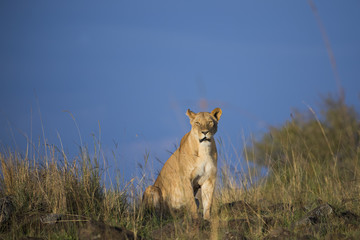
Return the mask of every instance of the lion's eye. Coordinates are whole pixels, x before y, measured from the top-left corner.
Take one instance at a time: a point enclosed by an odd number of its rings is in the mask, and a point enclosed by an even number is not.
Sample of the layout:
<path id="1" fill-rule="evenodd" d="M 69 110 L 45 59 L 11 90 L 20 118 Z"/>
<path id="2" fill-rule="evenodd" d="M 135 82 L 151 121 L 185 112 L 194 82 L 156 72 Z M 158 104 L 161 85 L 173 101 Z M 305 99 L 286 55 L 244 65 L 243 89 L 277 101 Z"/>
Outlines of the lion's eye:
<path id="1" fill-rule="evenodd" d="M 213 126 L 214 122 L 213 124 L 213 121 L 209 121 L 208 124 L 209 126 Z"/>
<path id="2" fill-rule="evenodd" d="M 200 123 L 199 122 L 195 122 L 195 125 L 200 126 Z"/>

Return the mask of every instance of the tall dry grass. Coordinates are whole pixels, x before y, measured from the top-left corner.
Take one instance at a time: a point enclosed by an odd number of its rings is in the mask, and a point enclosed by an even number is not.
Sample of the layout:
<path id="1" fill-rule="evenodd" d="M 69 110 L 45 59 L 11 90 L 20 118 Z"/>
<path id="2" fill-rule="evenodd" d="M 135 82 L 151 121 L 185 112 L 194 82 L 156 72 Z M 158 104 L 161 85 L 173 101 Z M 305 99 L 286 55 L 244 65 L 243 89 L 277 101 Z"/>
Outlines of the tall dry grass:
<path id="1" fill-rule="evenodd" d="M 11 220 L 11 228 L 9 234 L 15 238 L 22 236 L 33 236 L 45 234 L 42 219 L 50 214 L 56 214 L 61 215 L 62 221 L 67 224 L 65 233 L 69 231 L 75 236 L 77 223 L 91 219 L 117 223 L 123 218 L 127 206 L 126 195 L 120 188 L 106 189 L 102 179 L 102 174 L 96 157 L 90 158 L 88 151 L 86 149 L 81 152 L 78 157 L 69 162 L 64 153 L 59 151 L 55 146 L 46 146 L 47 157 L 39 158 L 35 159 L 27 155 L 24 156 L 17 152 L 13 152 L 9 151 L 0 155 L 1 169 L 2 175 L 0 181 L 0 197 L 9 196 L 15 206 L 15 211 Z M 52 234 L 51 228 L 47 233 Z"/>
<path id="2" fill-rule="evenodd" d="M 354 131 L 359 131 L 359 120 L 353 121 L 351 116 L 344 117 L 342 109 L 340 117 L 348 122 L 342 122 L 336 117 L 332 124 L 318 117 L 313 113 L 312 120 L 304 123 L 296 119 L 278 128 L 271 131 L 271 137 L 265 136 L 262 140 L 244 139 L 244 146 L 233 146 L 218 139 L 219 163 L 219 173 L 212 212 L 212 220 L 209 229 L 194 233 L 191 223 L 187 218 L 179 217 L 161 219 L 143 212 L 140 204 L 143 191 L 156 174 L 143 171 L 141 176 L 126 183 L 105 184 L 106 167 L 98 163 L 106 164 L 106 160 L 100 150 L 99 144 L 95 144 L 92 154 L 86 147 L 81 147 L 79 155 L 73 159 L 69 159 L 61 148 L 45 144 L 42 150 L 45 154 L 23 154 L 9 150 L 0 154 L 1 169 L 0 186 L 0 197 L 10 197 L 14 205 L 14 211 L 7 224 L 1 224 L 0 237 L 6 239 L 18 239 L 24 236 L 34 236 L 49 239 L 77 239 L 77 229 L 91 219 L 104 222 L 111 225 L 124 227 L 145 238 L 153 238 L 153 232 L 165 225 L 173 225 L 174 236 L 184 239 L 191 238 L 199 239 L 203 237 L 221 240 L 230 230 L 227 223 L 240 220 L 247 226 L 242 231 L 243 235 L 250 239 L 262 239 L 273 229 L 280 227 L 289 228 L 307 212 L 303 209 L 310 209 L 320 202 L 326 202 L 338 209 L 345 209 L 360 216 L 359 197 L 360 190 L 359 177 L 359 146 Z M 330 232 L 340 232 L 348 236 L 360 236 L 360 230 L 356 228 L 346 228 L 339 219 L 325 224 L 325 233 L 317 233 L 316 238 L 322 238 Z M 241 203 L 241 209 L 223 208 L 234 202 Z M 274 223 L 264 229 L 265 219 L 274 219 Z M 143 169 L 147 168 L 150 154 L 145 154 Z M 327 113 L 330 116 L 338 116 L 332 107 Z M 60 219 L 47 218 L 52 214 L 60 215 Z M 267 170 L 266 177 L 260 167 Z M 282 210 L 273 210 L 282 205 Z M 56 225 L 51 225 L 51 221 L 57 221 Z M 37 149 L 32 152 L 41 152 Z"/>
<path id="3" fill-rule="evenodd" d="M 266 217 L 282 219 L 272 227 L 288 228 L 307 213 L 304 209 L 310 210 L 321 203 L 328 203 L 336 209 L 338 215 L 344 209 L 356 215 L 360 214 L 360 189 L 359 178 L 360 146 L 359 142 L 360 130 L 360 123 L 358 115 L 352 107 L 346 106 L 342 100 L 327 98 L 320 118 L 311 107 L 308 114 L 298 113 L 291 121 L 279 127 L 273 127 L 263 138 L 243 147 L 243 151 L 240 157 L 236 157 L 237 161 L 246 161 L 241 168 L 229 171 L 229 168 L 224 168 L 219 179 L 221 186 L 217 192 L 217 206 L 231 202 L 238 201 L 246 202 L 251 207 L 246 211 L 228 212 L 219 216 L 225 220 L 237 218 L 243 218 L 248 219 L 249 225 L 248 236 L 255 239 L 262 238 L 268 233 L 261 228 L 262 224 L 250 224 L 253 214 L 264 217 L 261 212 L 268 210 Z M 324 238 L 326 234 L 334 233 L 338 231 L 345 236 L 359 237 L 360 230 L 351 228 L 338 219 L 334 218 L 326 223 L 324 227 L 324 233 L 317 233 L 316 238 Z M 266 166 L 268 170 L 268 176 L 262 177 L 258 167 L 253 172 L 254 162 L 259 166 Z M 228 156 L 238 156 L 235 151 L 231 154 L 227 153 L 222 156 L 226 166 L 234 163 Z M 273 210 L 275 206 L 282 206 L 283 210 L 278 212 Z M 241 178 L 238 173 L 234 176 L 233 172 L 240 172 Z"/>

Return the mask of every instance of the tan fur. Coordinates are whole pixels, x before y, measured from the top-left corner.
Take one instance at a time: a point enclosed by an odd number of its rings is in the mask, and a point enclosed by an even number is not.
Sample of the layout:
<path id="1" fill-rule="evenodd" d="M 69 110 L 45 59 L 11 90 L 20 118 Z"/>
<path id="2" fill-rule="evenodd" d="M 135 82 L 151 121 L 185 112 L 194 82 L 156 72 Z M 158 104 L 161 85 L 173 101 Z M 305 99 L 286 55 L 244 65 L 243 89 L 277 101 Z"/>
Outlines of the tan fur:
<path id="1" fill-rule="evenodd" d="M 222 113 L 221 108 L 216 108 L 211 113 L 205 112 L 195 113 L 189 110 L 186 113 L 190 120 L 192 128 L 182 139 L 179 147 L 165 163 L 160 173 L 153 186 L 150 186 L 144 191 L 143 202 L 147 208 L 177 210 L 184 208 L 188 210 L 193 218 L 197 218 L 197 208 L 194 197 L 198 190 L 201 189 L 201 195 L 203 206 L 203 216 L 206 220 L 210 218 L 210 211 L 216 178 L 217 168 L 217 151 L 214 136 L 217 130 L 217 125 Z"/>

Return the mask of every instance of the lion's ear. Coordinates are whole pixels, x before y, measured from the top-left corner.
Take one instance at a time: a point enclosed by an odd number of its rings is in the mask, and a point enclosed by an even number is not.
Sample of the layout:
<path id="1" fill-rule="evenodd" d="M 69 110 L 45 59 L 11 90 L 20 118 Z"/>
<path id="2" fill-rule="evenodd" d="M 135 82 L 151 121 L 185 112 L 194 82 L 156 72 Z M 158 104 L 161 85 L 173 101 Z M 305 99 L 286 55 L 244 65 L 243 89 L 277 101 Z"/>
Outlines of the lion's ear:
<path id="1" fill-rule="evenodd" d="M 219 121 L 222 114 L 222 110 L 219 108 L 215 108 L 211 113 L 212 117 L 213 115 L 217 121 Z"/>
<path id="2" fill-rule="evenodd" d="M 195 115 L 194 111 L 193 113 L 189 108 L 186 113 L 186 114 L 190 119 L 190 120 L 194 119 Z"/>

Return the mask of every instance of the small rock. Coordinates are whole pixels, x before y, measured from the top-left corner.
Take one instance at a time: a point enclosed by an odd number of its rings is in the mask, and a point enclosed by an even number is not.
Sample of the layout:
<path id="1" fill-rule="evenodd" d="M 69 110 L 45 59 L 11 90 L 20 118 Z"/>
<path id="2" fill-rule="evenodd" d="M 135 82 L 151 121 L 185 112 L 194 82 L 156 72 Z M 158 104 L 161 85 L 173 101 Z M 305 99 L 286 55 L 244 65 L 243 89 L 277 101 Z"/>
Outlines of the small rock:
<path id="1" fill-rule="evenodd" d="M 360 221 L 360 216 L 359 216 L 355 214 L 350 211 L 346 211 L 339 213 L 338 216 L 339 217 L 343 219 L 344 219 L 347 224 L 358 225 L 359 225 Z"/>
<path id="2" fill-rule="evenodd" d="M 9 222 L 9 220 L 11 217 L 15 209 L 14 205 L 12 201 L 12 198 L 8 196 L 7 196 L 0 199 L 0 227 L 2 227 Z"/>
<path id="3" fill-rule="evenodd" d="M 326 217 L 330 215 L 334 212 L 333 207 L 326 203 L 327 204 L 323 204 L 317 207 L 311 211 L 307 214 L 315 218 Z"/>
<path id="4" fill-rule="evenodd" d="M 305 211 L 309 211 L 315 207 L 318 206 L 326 204 L 326 202 L 325 202 L 321 199 L 317 199 L 313 201 L 310 204 L 306 205 L 303 207 Z"/>
<path id="5" fill-rule="evenodd" d="M 58 214 L 52 213 L 41 217 L 40 219 L 42 223 L 47 224 L 54 224 L 58 222 L 63 216 L 62 214 Z"/>
<path id="6" fill-rule="evenodd" d="M 303 227 L 312 225 L 318 223 L 321 219 L 322 218 L 327 217 L 334 213 L 333 207 L 326 203 L 319 206 L 310 211 L 306 216 L 302 218 L 298 221 L 293 224 L 293 227 Z"/>

